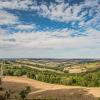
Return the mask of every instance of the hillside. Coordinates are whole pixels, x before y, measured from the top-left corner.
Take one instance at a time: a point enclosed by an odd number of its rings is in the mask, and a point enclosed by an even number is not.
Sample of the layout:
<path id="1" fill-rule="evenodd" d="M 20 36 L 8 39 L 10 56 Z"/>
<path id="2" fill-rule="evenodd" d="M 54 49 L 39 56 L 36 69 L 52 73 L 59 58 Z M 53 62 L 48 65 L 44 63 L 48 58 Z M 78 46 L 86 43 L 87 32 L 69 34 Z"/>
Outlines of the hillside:
<path id="1" fill-rule="evenodd" d="M 26 86 L 30 86 L 31 88 L 31 92 L 28 96 L 27 98 L 33 99 L 31 98 L 50 98 L 52 100 L 56 100 L 54 99 L 61 100 L 98 100 L 97 97 L 100 97 L 100 88 L 93 88 L 95 87 L 89 88 L 82 87 L 70 86 L 56 85 L 42 82 L 30 79 L 23 77 L 17 77 L 7 76 L 3 78 L 3 88 L 7 89 L 5 90 L 10 89 L 15 92 L 13 95 L 14 96 L 15 94 L 18 95 L 19 91 L 25 87 Z"/>

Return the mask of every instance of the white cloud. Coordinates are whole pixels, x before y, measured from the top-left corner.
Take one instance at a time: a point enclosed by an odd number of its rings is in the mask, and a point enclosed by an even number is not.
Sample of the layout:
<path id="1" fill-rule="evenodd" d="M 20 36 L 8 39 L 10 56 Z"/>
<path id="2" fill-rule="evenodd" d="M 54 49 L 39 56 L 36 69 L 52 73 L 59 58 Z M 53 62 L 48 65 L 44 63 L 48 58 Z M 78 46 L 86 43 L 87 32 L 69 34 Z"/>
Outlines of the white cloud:
<path id="1" fill-rule="evenodd" d="M 5 38 L 5 33 L 8 31 L 1 29 L 0 29 L 0 41 Z"/>
<path id="2" fill-rule="evenodd" d="M 85 0 L 85 2 L 80 4 L 81 5 L 74 4 L 73 6 L 69 6 L 69 4 L 67 3 L 62 2 L 58 4 L 51 3 L 48 7 L 46 4 L 42 4 L 41 3 L 40 8 L 38 13 L 44 17 L 46 17 L 52 20 L 55 20 L 63 22 L 75 21 L 76 20 L 80 21 L 84 21 L 85 17 L 83 17 L 87 14 L 89 14 L 89 16 L 93 16 L 94 11 L 95 12 L 97 13 L 97 17 L 100 11 L 100 7 L 99 4 L 97 0 Z M 88 8 L 90 9 L 88 13 L 88 10 L 82 11 L 84 8 Z M 83 12 L 81 13 L 80 13 L 81 11 Z M 61 1 L 63 0 L 59 0 Z"/>
<path id="3" fill-rule="evenodd" d="M 20 24 L 16 26 L 16 29 L 23 30 L 31 30 L 36 28 L 37 27 L 33 24 L 29 25 L 22 24 Z"/>
<path id="4" fill-rule="evenodd" d="M 6 12 L 8 11 L 0 10 L 0 25 L 4 25 L 7 24 L 5 25 L 13 24 L 17 23 L 18 19 L 18 17 L 13 14 Z"/>
<path id="5" fill-rule="evenodd" d="M 16 9 L 25 10 L 29 9 L 29 5 L 32 5 L 32 0 L 7 0 L 5 1 L 0 1 L 0 8 L 5 8 L 12 9 Z"/>
<path id="6" fill-rule="evenodd" d="M 51 4 L 49 7 L 46 5 L 42 4 L 40 7 L 40 11 L 38 13 L 44 17 L 47 17 L 52 20 L 55 20 L 64 22 L 65 20 L 65 22 L 70 21 L 81 20 L 79 18 L 81 17 L 77 17 L 77 15 L 81 10 L 81 6 L 75 5 L 73 7 L 68 5 L 69 4 L 66 4 L 62 3 L 57 5 L 52 3 Z"/>
<path id="7" fill-rule="evenodd" d="M 58 3 L 63 3 L 65 1 L 63 0 L 54 0 Z"/>
<path id="8" fill-rule="evenodd" d="M 49 31 L 43 31 L 37 32 L 39 31 L 35 32 L 36 31 L 30 32 L 19 32 L 11 34 L 6 37 L 2 41 L 0 44 L 7 45 L 12 45 L 16 47 L 37 48 L 41 48 L 48 49 L 46 48 L 57 49 L 72 48 L 83 48 L 96 47 L 97 45 L 97 49 L 100 45 L 99 40 L 100 42 L 100 36 L 99 31 L 98 31 L 91 29 L 87 31 L 88 35 L 88 36 L 75 37 L 71 37 L 70 34 L 75 30 L 70 31 L 66 29 L 62 29 L 64 30 L 56 30 L 51 32 Z"/>
<path id="9" fill-rule="evenodd" d="M 88 35 L 88 36 L 75 37 L 71 37 L 70 34 L 74 32 L 74 30 L 67 30 L 67 29 L 51 31 L 39 31 L 25 32 L 21 32 L 21 31 L 11 34 L 6 34 L 7 31 L 2 29 L 0 29 L 0 33 L 3 33 L 1 34 L 0 35 L 0 53 L 1 57 L 99 57 L 98 53 L 100 53 L 100 35 L 99 31 L 92 29 L 91 28 L 86 31 Z M 28 53 L 25 53 L 26 52 Z"/>
<path id="10" fill-rule="evenodd" d="M 100 31 L 98 31 L 94 29 L 91 28 L 86 31 L 90 36 L 95 38 L 95 39 L 99 38 L 100 40 Z"/>

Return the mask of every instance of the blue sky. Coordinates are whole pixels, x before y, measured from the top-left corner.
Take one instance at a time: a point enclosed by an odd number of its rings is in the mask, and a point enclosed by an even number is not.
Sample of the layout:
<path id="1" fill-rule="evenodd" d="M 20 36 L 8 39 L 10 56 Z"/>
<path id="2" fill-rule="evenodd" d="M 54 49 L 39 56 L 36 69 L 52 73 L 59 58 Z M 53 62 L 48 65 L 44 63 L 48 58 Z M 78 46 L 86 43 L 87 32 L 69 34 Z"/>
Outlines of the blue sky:
<path id="1" fill-rule="evenodd" d="M 26 58 L 56 58 L 100 58 L 100 0 L 0 0 L 0 58 L 17 58 L 21 57 Z"/>

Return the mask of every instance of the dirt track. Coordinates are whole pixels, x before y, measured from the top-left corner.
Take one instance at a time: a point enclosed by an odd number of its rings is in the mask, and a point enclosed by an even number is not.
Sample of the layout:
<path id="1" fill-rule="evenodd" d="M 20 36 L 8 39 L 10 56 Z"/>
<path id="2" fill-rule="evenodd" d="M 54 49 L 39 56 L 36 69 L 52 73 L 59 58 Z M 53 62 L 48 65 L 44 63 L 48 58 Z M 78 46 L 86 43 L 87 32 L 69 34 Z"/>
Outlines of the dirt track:
<path id="1" fill-rule="evenodd" d="M 57 100 L 98 100 L 97 97 L 100 97 L 100 88 L 92 88 L 94 87 L 90 88 L 80 87 L 74 86 L 70 86 L 58 85 L 46 83 L 30 79 L 21 77 L 16 77 L 8 76 L 4 78 L 3 79 L 3 87 L 7 89 L 10 89 L 15 91 L 19 91 L 26 86 L 30 86 L 32 91 L 29 95 L 28 98 L 49 98 L 47 97 L 52 98 L 57 98 Z"/>

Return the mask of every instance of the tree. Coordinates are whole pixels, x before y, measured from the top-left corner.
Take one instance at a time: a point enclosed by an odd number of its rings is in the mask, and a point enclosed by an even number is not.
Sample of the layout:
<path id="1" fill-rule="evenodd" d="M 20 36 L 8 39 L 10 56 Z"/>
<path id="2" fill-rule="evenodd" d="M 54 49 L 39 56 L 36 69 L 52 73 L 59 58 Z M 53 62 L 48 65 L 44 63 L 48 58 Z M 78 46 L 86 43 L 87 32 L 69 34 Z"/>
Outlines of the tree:
<path id="1" fill-rule="evenodd" d="M 24 87 L 26 88 L 22 90 L 19 94 L 21 98 L 21 99 L 25 100 L 25 99 L 31 90 L 29 86 L 26 86 L 28 87 Z"/>
<path id="2" fill-rule="evenodd" d="M 36 77 L 34 73 L 32 72 L 28 72 L 27 75 L 27 77 L 34 79 L 36 79 Z"/>

